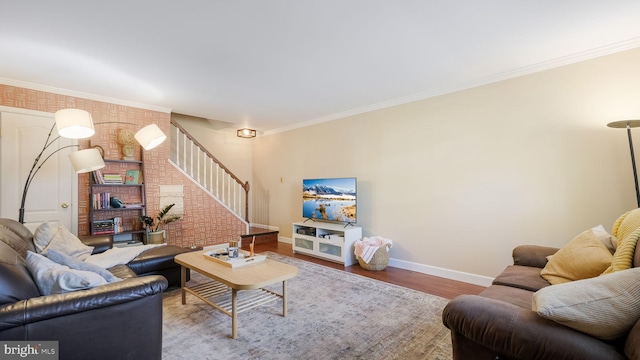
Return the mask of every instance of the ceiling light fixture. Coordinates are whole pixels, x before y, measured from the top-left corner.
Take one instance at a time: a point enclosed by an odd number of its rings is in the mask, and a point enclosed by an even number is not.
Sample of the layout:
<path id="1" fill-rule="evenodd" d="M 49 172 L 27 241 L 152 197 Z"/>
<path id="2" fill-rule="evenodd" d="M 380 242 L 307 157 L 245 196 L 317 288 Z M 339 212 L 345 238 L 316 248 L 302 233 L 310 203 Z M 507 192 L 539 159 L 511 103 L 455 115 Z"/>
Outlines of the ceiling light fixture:
<path id="1" fill-rule="evenodd" d="M 237 136 L 243 138 L 252 138 L 256 137 L 257 133 L 256 130 L 247 128 L 245 128 L 237 130 Z"/>

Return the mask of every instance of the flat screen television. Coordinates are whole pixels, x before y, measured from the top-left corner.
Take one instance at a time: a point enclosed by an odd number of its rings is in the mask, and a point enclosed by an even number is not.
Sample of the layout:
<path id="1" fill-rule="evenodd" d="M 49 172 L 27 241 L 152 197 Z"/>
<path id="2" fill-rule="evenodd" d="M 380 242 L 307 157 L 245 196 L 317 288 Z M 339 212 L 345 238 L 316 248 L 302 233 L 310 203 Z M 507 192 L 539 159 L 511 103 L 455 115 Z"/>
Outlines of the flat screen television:
<path id="1" fill-rule="evenodd" d="M 303 217 L 307 219 L 322 221 L 350 223 L 357 223 L 357 180 L 354 176 L 347 178 L 303 179 Z"/>

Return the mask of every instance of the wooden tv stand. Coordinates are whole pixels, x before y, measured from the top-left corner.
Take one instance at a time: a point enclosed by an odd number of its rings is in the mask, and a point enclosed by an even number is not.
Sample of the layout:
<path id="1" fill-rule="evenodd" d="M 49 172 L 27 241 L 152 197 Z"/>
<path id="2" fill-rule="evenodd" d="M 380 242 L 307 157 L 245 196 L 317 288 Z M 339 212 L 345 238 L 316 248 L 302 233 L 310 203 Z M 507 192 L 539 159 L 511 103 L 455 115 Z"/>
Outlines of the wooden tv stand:
<path id="1" fill-rule="evenodd" d="M 362 228 L 343 224 L 314 221 L 293 223 L 292 242 L 292 248 L 294 253 L 301 253 L 341 263 L 347 266 L 353 265 L 357 262 L 354 254 L 354 243 L 362 238 Z"/>

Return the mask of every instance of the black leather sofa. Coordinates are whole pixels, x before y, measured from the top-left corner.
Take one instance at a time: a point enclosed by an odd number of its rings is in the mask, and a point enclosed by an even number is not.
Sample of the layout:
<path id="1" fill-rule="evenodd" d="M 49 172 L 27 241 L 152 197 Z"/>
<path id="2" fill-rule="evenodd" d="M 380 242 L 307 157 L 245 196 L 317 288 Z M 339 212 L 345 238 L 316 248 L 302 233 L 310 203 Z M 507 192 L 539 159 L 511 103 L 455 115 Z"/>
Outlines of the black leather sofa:
<path id="1" fill-rule="evenodd" d="M 20 223 L 9 219 L 0 219 L 0 340 L 11 341 L 59 341 L 59 359 L 162 359 L 162 293 L 168 286 L 167 278 L 158 274 L 165 275 L 175 283 L 180 269 L 173 261 L 174 255 L 188 250 L 173 246 L 157 248 L 142 254 L 128 265 L 119 265 L 108 270 L 124 280 L 89 289 L 66 293 L 42 296 L 27 268 L 25 258 L 28 250 L 35 252 L 32 233 Z M 83 239 L 89 243 L 94 242 L 97 246 L 94 252 L 104 251 L 111 246 L 109 238 Z"/>

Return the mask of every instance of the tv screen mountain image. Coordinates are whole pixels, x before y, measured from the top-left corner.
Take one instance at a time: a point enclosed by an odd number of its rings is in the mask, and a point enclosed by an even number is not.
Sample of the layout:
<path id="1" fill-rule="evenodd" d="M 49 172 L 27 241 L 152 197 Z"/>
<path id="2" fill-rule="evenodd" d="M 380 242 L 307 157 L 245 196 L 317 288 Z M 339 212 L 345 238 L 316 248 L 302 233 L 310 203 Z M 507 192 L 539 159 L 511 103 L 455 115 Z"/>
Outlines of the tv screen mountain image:
<path id="1" fill-rule="evenodd" d="M 316 220 L 355 223 L 357 219 L 357 181 L 355 177 L 349 178 L 339 178 L 303 179 L 303 217 L 309 219 Z"/>

